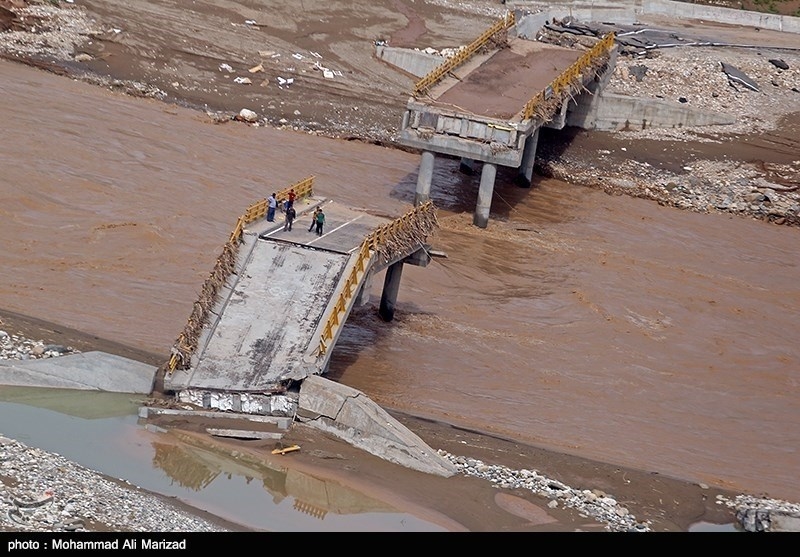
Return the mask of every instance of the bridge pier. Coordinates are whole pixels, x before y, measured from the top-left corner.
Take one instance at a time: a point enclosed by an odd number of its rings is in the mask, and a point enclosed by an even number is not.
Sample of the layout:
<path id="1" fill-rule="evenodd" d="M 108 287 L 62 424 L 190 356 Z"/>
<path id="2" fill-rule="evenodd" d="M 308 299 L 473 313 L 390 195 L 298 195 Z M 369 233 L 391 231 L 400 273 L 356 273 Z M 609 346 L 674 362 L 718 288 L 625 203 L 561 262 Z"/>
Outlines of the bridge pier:
<path id="1" fill-rule="evenodd" d="M 431 151 L 423 150 L 420 163 L 416 190 L 415 193 L 414 205 L 417 206 L 429 200 L 434 166 L 434 153 Z"/>
<path id="2" fill-rule="evenodd" d="M 383 289 L 379 309 L 379 316 L 386 322 L 392 321 L 394 316 L 396 302 L 399 291 L 403 267 L 403 261 L 399 261 L 389 266 L 386 270 Z"/>
<path id="3" fill-rule="evenodd" d="M 533 133 L 526 139 L 517 181 L 520 186 L 527 188 L 531 186 L 532 176 L 535 160 L 535 156 L 538 144 L 540 128 L 538 126 Z"/>
<path id="4" fill-rule="evenodd" d="M 488 225 L 491 204 L 497 169 L 497 165 L 489 162 L 484 162 L 482 171 L 477 203 L 473 219 L 473 224 L 481 228 L 486 228 Z"/>

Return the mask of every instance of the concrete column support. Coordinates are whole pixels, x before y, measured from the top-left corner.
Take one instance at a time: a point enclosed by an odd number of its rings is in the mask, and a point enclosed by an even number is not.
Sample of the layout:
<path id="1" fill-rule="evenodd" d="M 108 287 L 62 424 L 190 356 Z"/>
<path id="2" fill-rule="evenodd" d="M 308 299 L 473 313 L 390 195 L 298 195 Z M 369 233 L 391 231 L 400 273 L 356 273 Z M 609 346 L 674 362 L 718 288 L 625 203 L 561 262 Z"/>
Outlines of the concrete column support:
<path id="1" fill-rule="evenodd" d="M 400 261 L 389 266 L 386 271 L 379 309 L 379 315 L 384 321 L 388 322 L 393 320 L 395 310 L 395 306 L 399 290 L 404 262 Z"/>
<path id="2" fill-rule="evenodd" d="M 476 208 L 473 219 L 473 224 L 481 228 L 486 228 L 488 223 L 493 192 L 497 169 L 497 165 L 490 163 L 484 163 L 483 166 L 478 194 L 478 198 Z"/>
<path id="3" fill-rule="evenodd" d="M 531 136 L 526 139 L 520 168 L 517 179 L 517 183 L 522 187 L 531 187 L 532 176 L 535 160 L 535 156 L 538 143 L 540 128 L 537 127 Z"/>
<path id="4" fill-rule="evenodd" d="M 475 171 L 475 162 L 472 158 L 461 157 L 459 169 L 462 173 L 469 175 L 473 175 Z"/>
<path id="5" fill-rule="evenodd" d="M 434 167 L 434 153 L 430 151 L 423 151 L 421 157 L 416 190 L 415 193 L 414 205 L 417 206 L 430 200 L 430 192 Z"/>

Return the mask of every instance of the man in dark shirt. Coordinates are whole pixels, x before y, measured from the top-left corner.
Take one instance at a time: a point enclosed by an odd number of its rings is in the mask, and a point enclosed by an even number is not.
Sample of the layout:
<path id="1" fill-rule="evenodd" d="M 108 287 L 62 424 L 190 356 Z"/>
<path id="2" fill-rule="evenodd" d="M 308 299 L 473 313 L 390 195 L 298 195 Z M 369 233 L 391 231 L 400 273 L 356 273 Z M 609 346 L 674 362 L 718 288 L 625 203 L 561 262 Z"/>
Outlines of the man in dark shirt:
<path id="1" fill-rule="evenodd" d="M 316 232 L 318 236 L 323 236 L 323 229 L 325 221 L 325 215 L 322 209 L 320 208 L 317 214 L 316 219 Z"/>
<path id="2" fill-rule="evenodd" d="M 291 205 L 289 205 L 285 213 L 285 218 L 284 231 L 292 231 L 292 224 L 296 216 L 296 212 L 295 208 Z"/>

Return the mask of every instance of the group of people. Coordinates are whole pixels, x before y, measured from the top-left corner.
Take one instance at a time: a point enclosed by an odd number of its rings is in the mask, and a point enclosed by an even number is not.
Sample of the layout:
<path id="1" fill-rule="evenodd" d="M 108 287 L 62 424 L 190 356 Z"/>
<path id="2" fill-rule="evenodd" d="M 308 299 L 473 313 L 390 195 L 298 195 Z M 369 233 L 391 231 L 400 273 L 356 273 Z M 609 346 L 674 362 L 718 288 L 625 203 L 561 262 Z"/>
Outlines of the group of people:
<path id="1" fill-rule="evenodd" d="M 291 189 L 288 194 L 286 199 L 283 204 L 282 210 L 285 218 L 284 227 L 284 231 L 291 231 L 293 223 L 297 215 L 294 203 L 296 196 L 295 190 Z M 318 236 L 322 236 L 325 220 L 325 214 L 321 207 L 317 206 L 314 210 L 311 223 L 308 229 L 309 232 L 315 230 Z M 267 222 L 274 222 L 275 218 L 275 214 L 278 206 L 276 193 L 272 193 L 267 200 Z"/>

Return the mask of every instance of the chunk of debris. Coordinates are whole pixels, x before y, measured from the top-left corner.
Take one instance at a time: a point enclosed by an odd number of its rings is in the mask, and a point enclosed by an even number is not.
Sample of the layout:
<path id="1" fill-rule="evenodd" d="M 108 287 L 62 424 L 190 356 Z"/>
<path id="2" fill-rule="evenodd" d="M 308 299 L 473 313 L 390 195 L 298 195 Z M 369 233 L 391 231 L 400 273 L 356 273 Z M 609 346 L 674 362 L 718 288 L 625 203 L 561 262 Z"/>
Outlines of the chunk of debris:
<path id="1" fill-rule="evenodd" d="M 780 59 L 769 59 L 770 64 L 771 63 L 778 68 L 783 70 L 787 70 L 789 67 L 787 63 L 784 60 Z"/>
<path id="2" fill-rule="evenodd" d="M 279 439 L 284 435 L 280 432 L 269 432 L 261 431 L 232 429 L 206 428 L 206 432 L 215 437 L 225 437 L 239 439 L 258 439 L 262 440 L 271 439 Z"/>
<path id="3" fill-rule="evenodd" d="M 292 452 L 300 450 L 300 446 L 296 445 L 292 445 L 288 447 L 280 447 L 273 450 L 272 450 L 271 454 L 276 455 L 278 454 L 283 455 L 289 452 Z"/>
<path id="4" fill-rule="evenodd" d="M 264 71 L 263 64 L 257 64 L 259 65 L 253 67 L 248 70 L 251 73 L 255 73 L 259 72 Z"/>
<path id="5" fill-rule="evenodd" d="M 258 119 L 258 115 L 254 112 L 248 109 L 242 108 L 236 118 L 236 120 L 248 122 L 256 122 Z"/>
<path id="6" fill-rule="evenodd" d="M 754 91 L 759 91 L 758 85 L 750 78 L 745 73 L 731 65 L 721 62 L 722 71 L 726 73 L 729 81 L 734 88 L 738 84 L 742 85 L 745 87 Z"/>
<path id="7" fill-rule="evenodd" d="M 630 66 L 629 71 L 630 75 L 634 77 L 637 82 L 642 82 L 648 70 L 647 66 L 643 65 Z"/>

